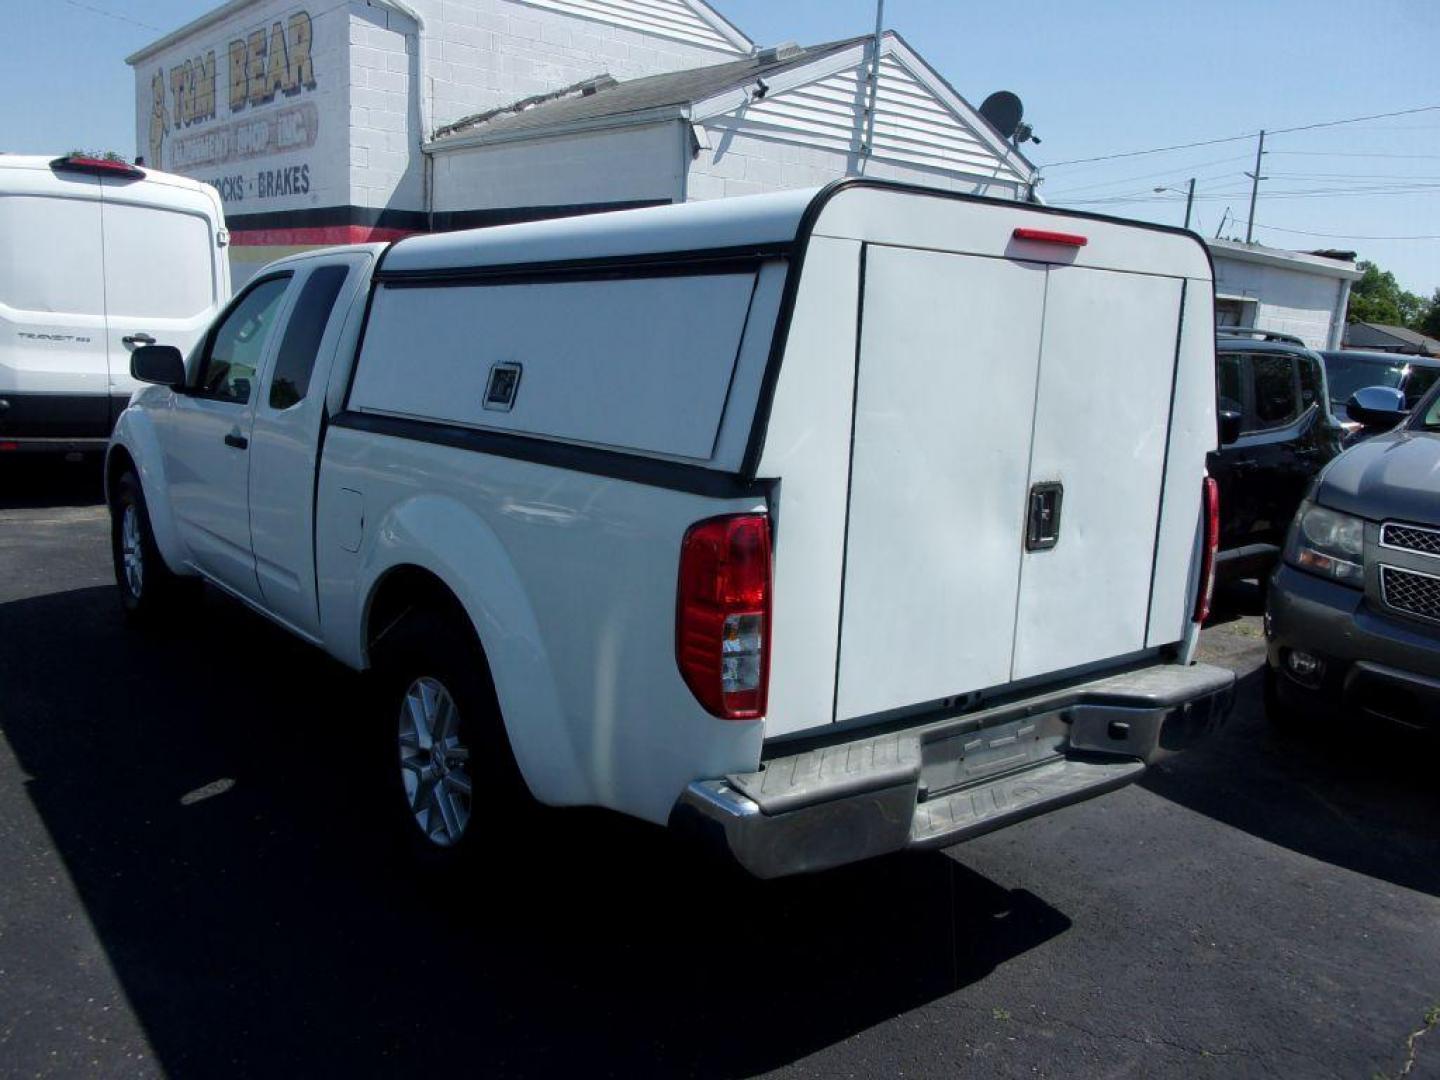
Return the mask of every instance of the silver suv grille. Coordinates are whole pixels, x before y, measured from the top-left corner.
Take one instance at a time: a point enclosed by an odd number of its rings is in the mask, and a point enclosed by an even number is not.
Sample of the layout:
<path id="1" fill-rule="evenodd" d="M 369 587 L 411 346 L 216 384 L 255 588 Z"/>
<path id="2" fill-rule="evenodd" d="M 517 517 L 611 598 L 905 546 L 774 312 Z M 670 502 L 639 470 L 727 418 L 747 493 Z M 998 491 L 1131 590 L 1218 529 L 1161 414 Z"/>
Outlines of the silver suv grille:
<path id="1" fill-rule="evenodd" d="M 1382 527 L 1381 544 L 1387 547 L 1433 556 L 1440 557 L 1440 530 L 1408 525 L 1387 523 Z"/>
<path id="2" fill-rule="evenodd" d="M 1380 566 L 1384 602 L 1391 608 L 1427 619 L 1440 621 L 1440 577 L 1417 573 L 1388 566 Z"/>

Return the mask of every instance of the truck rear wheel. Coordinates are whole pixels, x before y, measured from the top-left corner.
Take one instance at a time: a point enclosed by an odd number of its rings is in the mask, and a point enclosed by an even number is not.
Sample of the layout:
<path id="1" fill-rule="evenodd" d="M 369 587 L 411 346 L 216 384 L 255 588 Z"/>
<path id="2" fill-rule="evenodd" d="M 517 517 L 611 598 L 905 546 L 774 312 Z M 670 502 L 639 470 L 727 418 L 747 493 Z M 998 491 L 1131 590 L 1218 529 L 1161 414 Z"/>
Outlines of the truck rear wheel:
<path id="1" fill-rule="evenodd" d="M 511 753 L 485 663 L 467 626 L 454 626 L 455 619 L 423 612 L 410 615 L 386 635 L 374 662 L 382 689 L 376 723 L 391 815 L 398 816 L 406 847 L 419 862 L 438 867 L 468 862 L 479 849 L 501 846 L 510 839 L 531 800 Z"/>
<path id="2" fill-rule="evenodd" d="M 137 622 L 148 622 L 173 603 L 189 588 L 197 587 L 199 582 L 173 574 L 166 565 L 155 542 L 141 485 L 135 474 L 127 470 L 119 479 L 111 509 L 112 525 L 111 535 L 114 570 L 122 607 L 128 617 Z"/>

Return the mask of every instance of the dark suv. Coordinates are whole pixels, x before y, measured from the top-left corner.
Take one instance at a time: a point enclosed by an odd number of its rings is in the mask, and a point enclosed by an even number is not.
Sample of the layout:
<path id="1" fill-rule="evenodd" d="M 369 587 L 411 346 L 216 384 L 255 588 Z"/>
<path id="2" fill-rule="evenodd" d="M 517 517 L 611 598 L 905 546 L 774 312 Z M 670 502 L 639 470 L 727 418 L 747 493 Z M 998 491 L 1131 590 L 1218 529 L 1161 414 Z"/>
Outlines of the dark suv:
<path id="1" fill-rule="evenodd" d="M 1440 385 L 1406 415 L 1404 402 L 1394 390 L 1389 420 L 1398 427 L 1353 446 L 1325 470 L 1294 520 L 1282 563 L 1271 579 L 1266 620 L 1268 655 L 1266 695 L 1269 714 L 1279 722 L 1312 722 L 1335 712 L 1417 728 L 1440 729 L 1440 484 Z M 1368 733 L 1359 729 L 1350 738 L 1361 743 Z"/>
<path id="2" fill-rule="evenodd" d="M 1338 417 L 1347 417 L 1347 404 L 1353 395 L 1363 389 L 1374 386 L 1395 388 L 1404 394 L 1407 411 L 1412 409 L 1440 378 L 1440 359 L 1353 350 L 1320 352 L 1325 367 L 1332 412 Z M 1345 424 L 1355 438 L 1362 438 L 1368 433 L 1358 423 Z"/>
<path id="3" fill-rule="evenodd" d="M 1265 576 L 1278 558 L 1289 526 L 1315 475 L 1341 451 L 1345 430 L 1329 408 L 1323 361 L 1297 338 L 1274 332 L 1220 329 L 1217 342 L 1217 393 L 1224 444 L 1211 456 L 1209 468 L 1219 487 L 1221 514 L 1221 540 L 1216 573 L 1221 580 Z"/>

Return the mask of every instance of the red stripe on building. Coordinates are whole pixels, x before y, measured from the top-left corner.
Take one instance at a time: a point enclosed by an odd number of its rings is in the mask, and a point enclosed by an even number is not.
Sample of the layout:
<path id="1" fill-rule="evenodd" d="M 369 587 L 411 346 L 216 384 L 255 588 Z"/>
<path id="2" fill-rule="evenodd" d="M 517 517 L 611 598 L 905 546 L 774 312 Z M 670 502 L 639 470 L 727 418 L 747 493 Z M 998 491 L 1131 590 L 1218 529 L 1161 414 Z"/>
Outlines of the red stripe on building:
<path id="1" fill-rule="evenodd" d="M 349 225 L 338 226 L 287 228 L 231 231 L 230 242 L 232 246 L 324 246 L 358 244 L 398 240 L 414 234 L 414 230 Z"/>

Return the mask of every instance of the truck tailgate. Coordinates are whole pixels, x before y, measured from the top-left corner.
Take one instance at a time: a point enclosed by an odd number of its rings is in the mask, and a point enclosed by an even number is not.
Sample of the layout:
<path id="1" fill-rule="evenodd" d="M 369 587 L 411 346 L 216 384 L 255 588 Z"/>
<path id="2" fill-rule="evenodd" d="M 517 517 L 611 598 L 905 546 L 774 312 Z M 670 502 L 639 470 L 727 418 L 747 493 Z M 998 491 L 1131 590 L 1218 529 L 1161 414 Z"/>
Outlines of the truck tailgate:
<path id="1" fill-rule="evenodd" d="M 866 249 L 834 719 L 843 720 L 944 699 L 1134 653 L 1146 647 L 1184 285 L 1182 278 L 870 244 Z"/>

